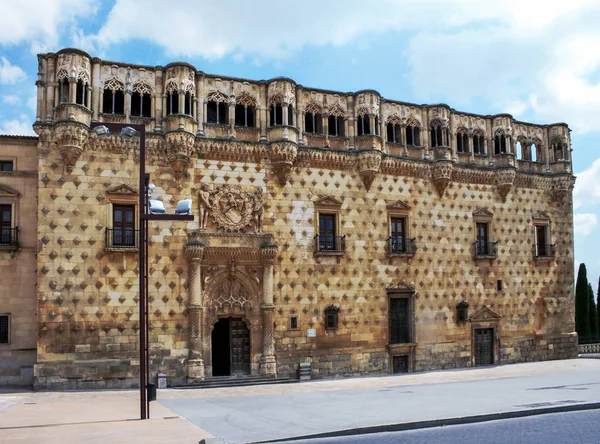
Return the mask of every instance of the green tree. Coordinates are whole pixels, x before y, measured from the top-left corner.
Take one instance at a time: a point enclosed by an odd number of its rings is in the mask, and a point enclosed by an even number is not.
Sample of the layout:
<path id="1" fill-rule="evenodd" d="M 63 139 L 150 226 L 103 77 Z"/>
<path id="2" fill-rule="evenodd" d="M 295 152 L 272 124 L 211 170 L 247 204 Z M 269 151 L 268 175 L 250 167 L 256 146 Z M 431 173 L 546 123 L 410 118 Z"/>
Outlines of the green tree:
<path id="1" fill-rule="evenodd" d="M 597 329 L 597 335 L 599 339 L 600 337 L 600 307 L 599 309 L 600 303 L 600 276 L 598 281 L 597 300 L 597 323 L 596 321 Z"/>
<path id="2" fill-rule="evenodd" d="M 589 299 L 587 275 L 586 267 L 584 263 L 581 263 L 579 267 L 575 295 L 575 315 L 576 331 L 580 337 L 587 337 L 591 335 L 590 327 L 589 304 Z"/>
<path id="3" fill-rule="evenodd" d="M 594 299 L 594 293 L 592 288 L 591 283 L 588 283 L 589 307 L 590 328 L 590 332 L 591 336 L 596 336 L 597 332 L 597 308 L 596 303 Z"/>

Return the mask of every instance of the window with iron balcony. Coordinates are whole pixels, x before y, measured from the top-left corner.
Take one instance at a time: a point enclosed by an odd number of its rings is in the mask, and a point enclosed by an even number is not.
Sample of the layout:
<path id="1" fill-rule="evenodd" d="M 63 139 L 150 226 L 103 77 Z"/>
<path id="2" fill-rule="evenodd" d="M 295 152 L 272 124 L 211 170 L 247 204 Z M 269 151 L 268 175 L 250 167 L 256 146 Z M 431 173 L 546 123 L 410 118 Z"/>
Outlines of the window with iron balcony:
<path id="1" fill-rule="evenodd" d="M 345 246 L 346 236 L 340 234 L 341 223 L 340 222 L 341 202 L 332 196 L 326 196 L 315 201 L 315 231 L 313 251 L 316 256 L 321 255 L 341 256 L 345 254 Z"/>
<path id="2" fill-rule="evenodd" d="M 534 219 L 534 258 L 537 260 L 553 260 L 556 253 L 556 245 L 551 243 L 550 223 L 549 219 Z"/>
<path id="3" fill-rule="evenodd" d="M 13 205 L 9 204 L 2 204 L 0 207 L 0 250 L 8 250 L 13 251 L 19 248 L 19 227 L 14 226 L 13 211 Z"/>

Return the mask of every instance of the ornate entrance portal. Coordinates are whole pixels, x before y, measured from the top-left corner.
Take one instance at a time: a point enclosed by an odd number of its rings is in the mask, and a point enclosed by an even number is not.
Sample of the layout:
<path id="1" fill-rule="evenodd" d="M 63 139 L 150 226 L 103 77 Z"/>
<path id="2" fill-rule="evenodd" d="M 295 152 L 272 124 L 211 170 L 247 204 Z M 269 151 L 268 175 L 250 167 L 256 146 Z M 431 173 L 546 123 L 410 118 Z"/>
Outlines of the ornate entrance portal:
<path id="1" fill-rule="evenodd" d="M 273 243 L 273 234 L 262 233 L 262 189 L 225 185 L 211 190 L 209 186 L 203 185 L 199 194 L 201 211 L 200 229 L 189 233 L 185 248 L 189 263 L 189 354 L 187 371 L 189 380 L 201 380 L 208 376 L 216 376 L 249 374 L 276 375 L 276 363 L 273 339 L 273 271 L 277 248 Z"/>
<path id="2" fill-rule="evenodd" d="M 229 376 L 246 375 L 250 373 L 250 334 L 246 324 L 241 318 L 229 317 L 231 318 L 221 318 L 215 325 L 212 332 L 211 337 L 212 358 L 213 376 Z"/>

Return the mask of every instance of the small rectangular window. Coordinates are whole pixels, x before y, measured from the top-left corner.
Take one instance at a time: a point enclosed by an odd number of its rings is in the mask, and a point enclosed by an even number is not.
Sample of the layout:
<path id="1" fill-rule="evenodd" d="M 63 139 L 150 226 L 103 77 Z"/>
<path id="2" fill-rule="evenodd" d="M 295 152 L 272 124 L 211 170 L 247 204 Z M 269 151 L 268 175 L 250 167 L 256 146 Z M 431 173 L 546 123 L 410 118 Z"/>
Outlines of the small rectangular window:
<path id="1" fill-rule="evenodd" d="M 391 232 L 390 230 L 391 238 L 391 252 L 406 252 L 407 247 L 406 230 L 406 219 L 399 217 L 393 217 L 390 222 L 391 226 Z"/>
<path id="2" fill-rule="evenodd" d="M 12 205 L 0 205 L 0 245 L 9 246 L 13 244 L 14 231 L 12 225 Z"/>
<path id="3" fill-rule="evenodd" d="M 325 328 L 329 330 L 330 329 L 338 329 L 339 313 L 339 307 L 333 305 L 329 305 L 325 310 Z"/>
<path id="4" fill-rule="evenodd" d="M 296 316 L 292 316 L 290 319 L 290 329 L 298 329 L 298 319 Z"/>
<path id="5" fill-rule="evenodd" d="M 0 171 L 5 172 L 12 172 L 14 167 L 14 164 L 12 160 L 0 160 Z"/>
<path id="6" fill-rule="evenodd" d="M 502 280 L 497 280 L 497 291 L 499 291 L 499 292 L 503 290 L 503 284 Z"/>
<path id="7" fill-rule="evenodd" d="M 477 255 L 487 255 L 489 248 L 488 227 L 488 223 L 476 223 L 476 235 Z"/>
<path id="8" fill-rule="evenodd" d="M 135 247 L 136 243 L 135 216 L 135 205 L 113 205 L 113 212 L 112 245 L 114 247 Z"/>
<path id="9" fill-rule="evenodd" d="M 9 342 L 9 315 L 0 315 L 0 344 L 8 344 Z"/>
<path id="10" fill-rule="evenodd" d="M 320 251 L 332 251 L 336 250 L 336 216 L 333 214 L 319 214 L 319 247 Z"/>

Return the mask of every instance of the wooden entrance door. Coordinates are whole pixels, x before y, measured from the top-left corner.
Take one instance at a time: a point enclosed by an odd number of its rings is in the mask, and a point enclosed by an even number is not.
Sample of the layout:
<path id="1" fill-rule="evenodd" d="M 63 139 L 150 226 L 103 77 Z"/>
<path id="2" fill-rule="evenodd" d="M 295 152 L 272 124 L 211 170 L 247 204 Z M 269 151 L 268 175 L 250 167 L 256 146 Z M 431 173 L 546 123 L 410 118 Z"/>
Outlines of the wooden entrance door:
<path id="1" fill-rule="evenodd" d="M 474 344 L 475 366 L 491 365 L 494 364 L 494 328 L 482 328 L 474 330 Z"/>
<path id="2" fill-rule="evenodd" d="M 214 326 L 212 334 L 212 372 L 213 376 L 224 376 L 245 375 L 250 373 L 250 344 L 249 331 L 244 321 L 240 318 L 221 318 Z"/>
<path id="3" fill-rule="evenodd" d="M 231 369 L 231 375 L 241 375 L 250 373 L 250 350 L 249 331 L 244 321 L 240 318 L 230 318 Z"/>

